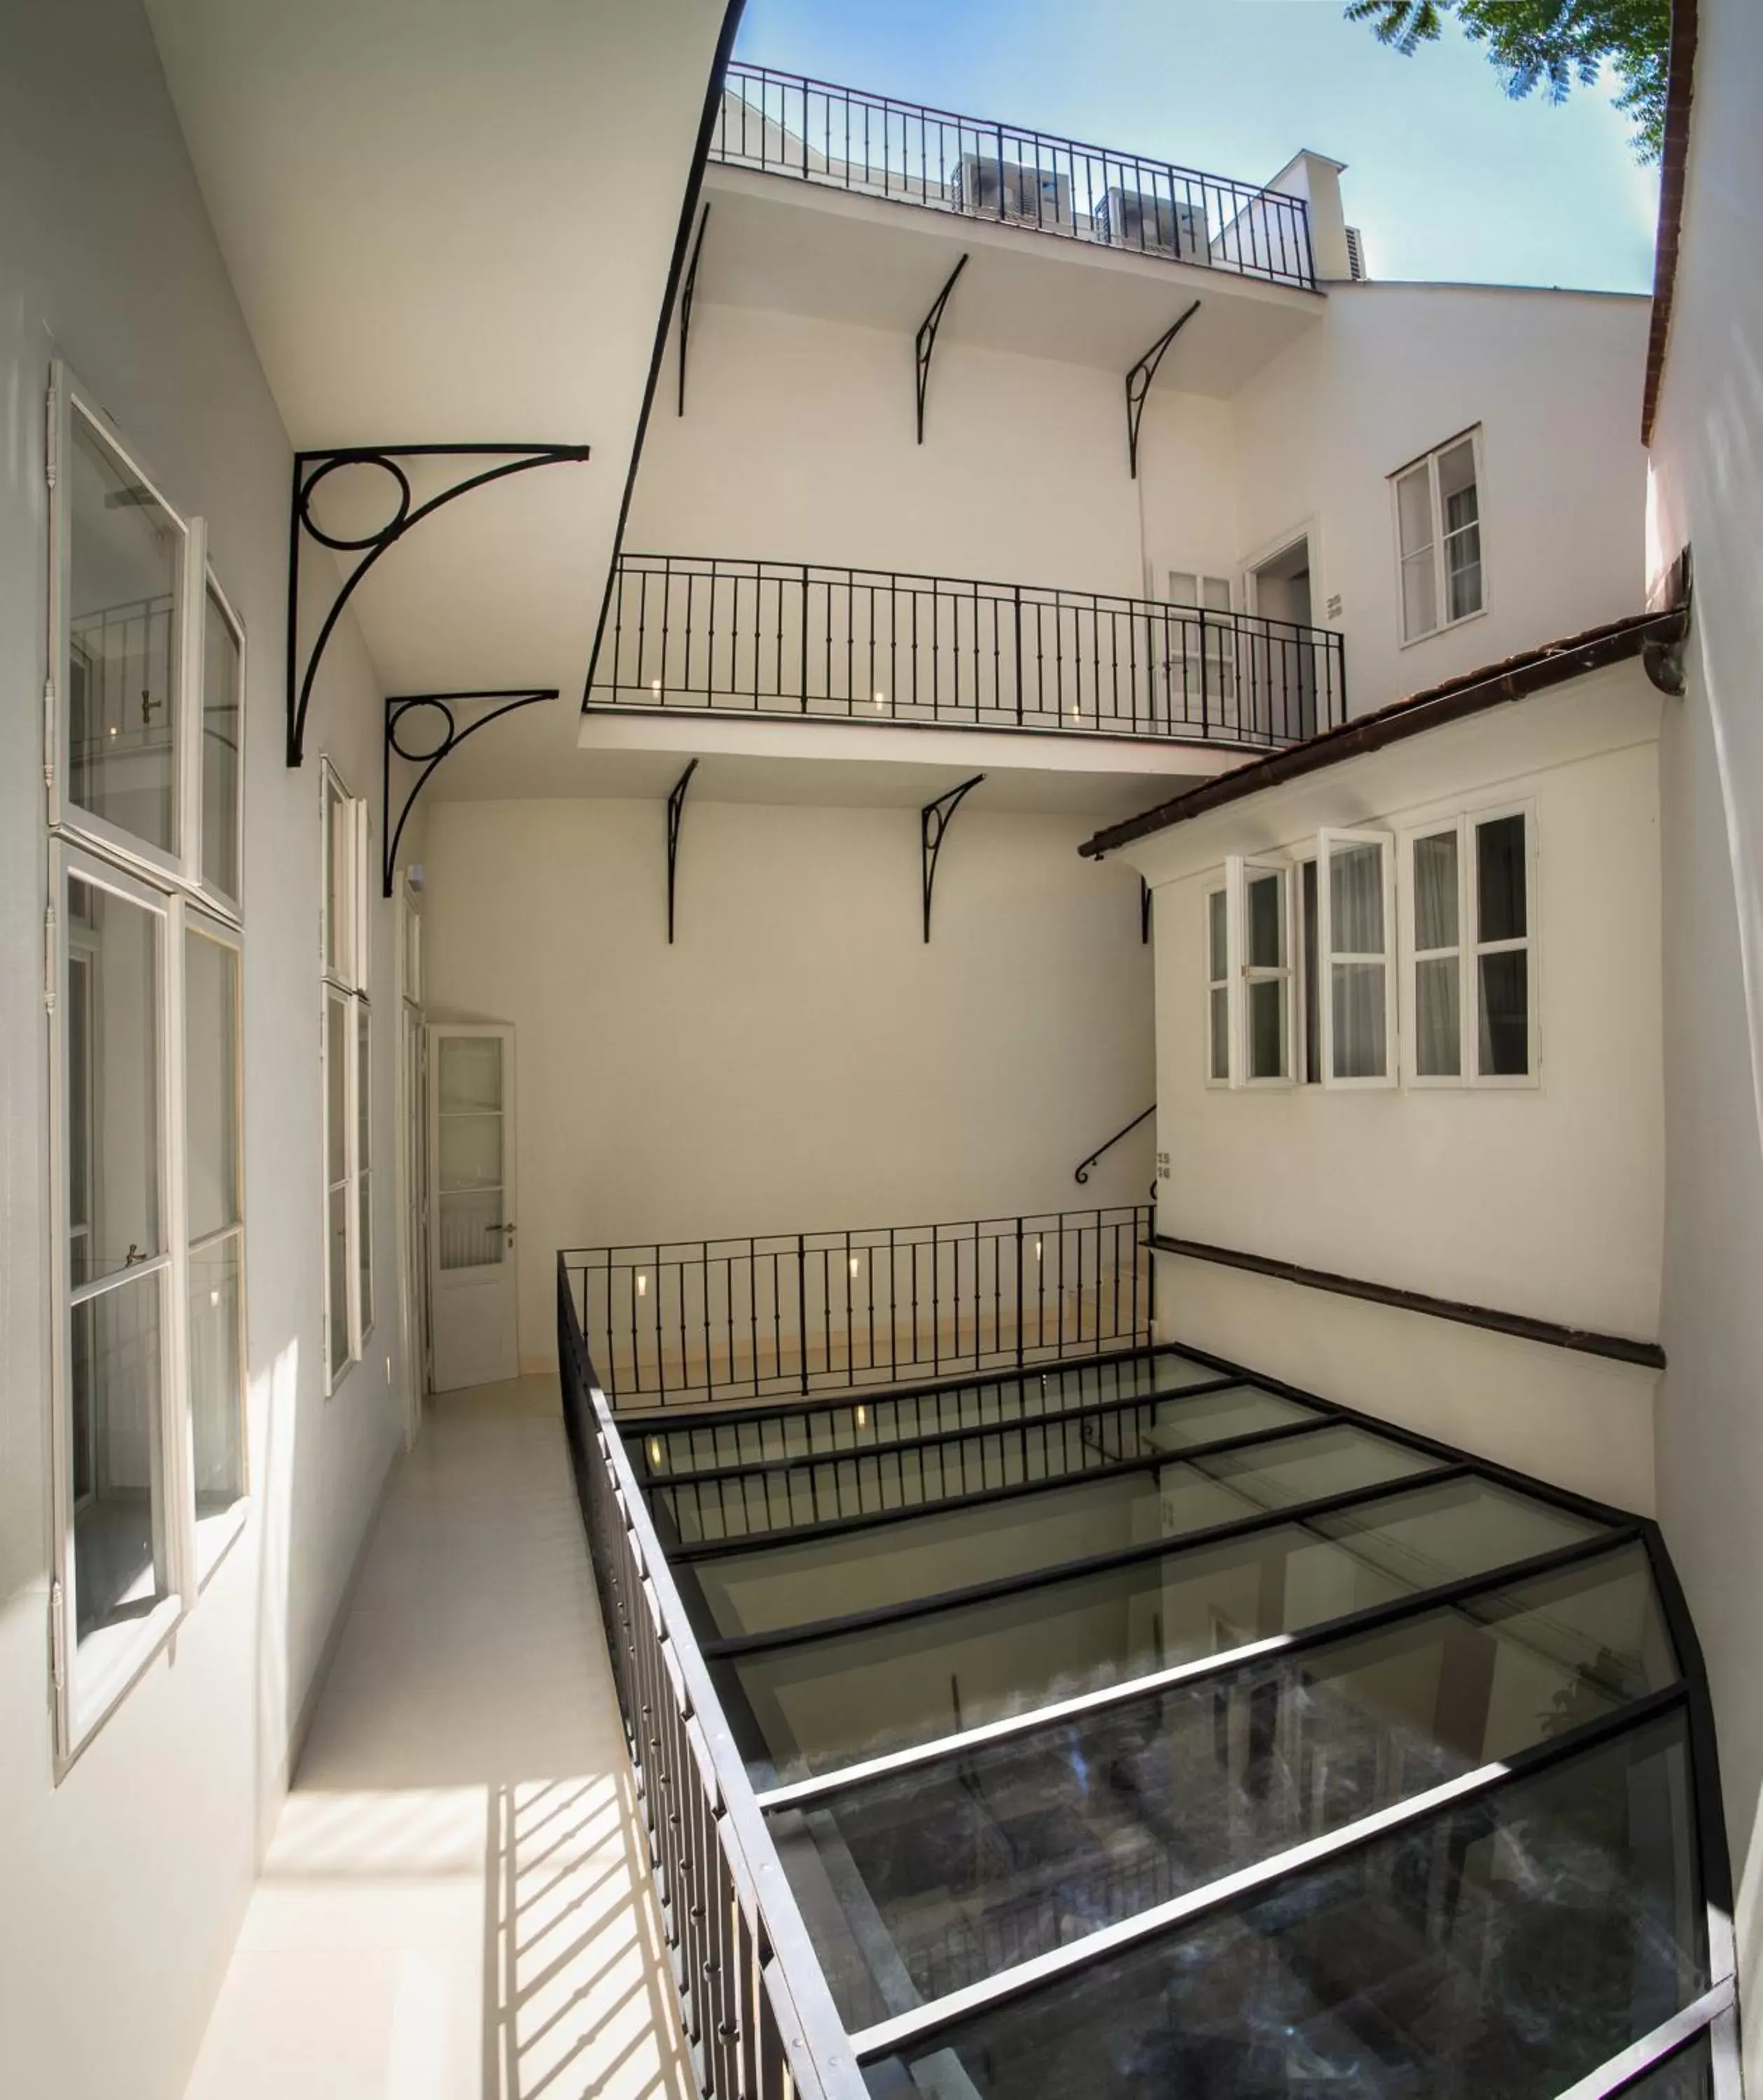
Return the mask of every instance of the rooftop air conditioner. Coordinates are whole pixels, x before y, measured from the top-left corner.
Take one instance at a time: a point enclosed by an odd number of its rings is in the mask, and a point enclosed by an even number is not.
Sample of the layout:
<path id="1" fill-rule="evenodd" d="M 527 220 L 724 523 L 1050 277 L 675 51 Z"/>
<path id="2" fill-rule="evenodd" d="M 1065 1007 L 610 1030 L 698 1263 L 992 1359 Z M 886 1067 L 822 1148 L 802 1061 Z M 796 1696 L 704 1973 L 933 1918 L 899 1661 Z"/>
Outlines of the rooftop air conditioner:
<path id="1" fill-rule="evenodd" d="M 1363 236 L 1359 227 L 1347 227 L 1345 231 L 1349 265 L 1349 275 L 1350 281 L 1362 281 L 1367 280 L 1368 275 L 1364 256 Z"/>
<path id="2" fill-rule="evenodd" d="M 1210 249 L 1204 206 L 1189 201 L 1111 187 L 1106 193 L 1099 228 L 1111 244 L 1182 260 L 1209 262 Z"/>
<path id="3" fill-rule="evenodd" d="M 952 198 L 957 208 L 976 215 L 994 217 L 1019 224 L 1072 226 L 1071 181 L 1068 174 L 976 153 L 962 154 Z"/>

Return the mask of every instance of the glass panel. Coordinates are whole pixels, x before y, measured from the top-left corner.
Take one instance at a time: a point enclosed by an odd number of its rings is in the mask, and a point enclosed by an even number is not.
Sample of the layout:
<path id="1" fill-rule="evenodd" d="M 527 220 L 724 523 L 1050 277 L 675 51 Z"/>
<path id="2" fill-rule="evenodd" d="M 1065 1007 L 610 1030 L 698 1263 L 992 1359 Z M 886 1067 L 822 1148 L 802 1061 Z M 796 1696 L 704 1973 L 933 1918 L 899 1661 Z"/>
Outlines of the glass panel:
<path id="1" fill-rule="evenodd" d="M 1256 1641 L 1312 1626 L 1400 1595 L 1486 1571 L 1598 1535 L 1600 1525 L 1508 1489 L 1473 1478 L 1422 1487 L 1344 1512 L 1279 1526 L 1219 1545 L 1182 1550 L 914 1619 L 711 1665 L 758 1785 L 789 1781 Z"/>
<path id="2" fill-rule="evenodd" d="M 1707 2033 L 1637 2083 L 1624 2089 L 1620 2100 L 1713 2100 L 1712 2054 Z"/>
<path id="3" fill-rule="evenodd" d="M 440 1198 L 440 1267 L 444 1271 L 484 1265 L 499 1265 L 504 1260 L 506 1245 L 502 1192 L 495 1190 L 480 1193 L 443 1193 Z"/>
<path id="4" fill-rule="evenodd" d="M 351 1052 L 350 1004 L 347 999 L 333 995 L 326 999 L 327 1182 L 334 1187 L 345 1180 L 347 1174 L 347 1091 Z"/>
<path id="5" fill-rule="evenodd" d="M 1368 2093 L 1438 2096 L 1438 2100 L 1549 2100 L 1699 1995 L 1708 1974 L 1685 1722 L 1674 1712 L 1560 1765 L 1403 1829 L 1182 1931 L 1146 1942 L 929 2038 L 910 2054 L 904 2083 L 896 2062 L 870 2068 L 872 2091 L 1072 2100 L 1142 2100 L 1146 2093 L 1204 2093 L 1209 2100 Z"/>
<path id="6" fill-rule="evenodd" d="M 198 1517 L 226 1509 L 243 1493 L 244 1475 L 241 1412 L 242 1376 L 242 1238 L 235 1233 L 194 1252 L 190 1256 L 190 1338 L 191 1408 L 197 1511 Z"/>
<path id="7" fill-rule="evenodd" d="M 323 846 L 326 879 L 324 914 L 324 955 L 325 975 L 347 981 L 347 810 L 339 788 L 328 774 L 324 776 L 322 789 Z"/>
<path id="8" fill-rule="evenodd" d="M 641 1447 L 649 1473 L 674 1475 L 866 1449 L 948 1431 L 1034 1418 L 1050 1413 L 1172 1393 L 1222 1376 L 1215 1368 L 1173 1352 L 1126 1357 L 1112 1362 L 1084 1362 L 979 1381 L 938 1392 L 826 1402 L 797 1410 L 778 1409 L 656 1432 L 647 1427 L 626 1432 L 627 1443 Z"/>
<path id="9" fill-rule="evenodd" d="M 1309 1083 L 1320 1083 L 1320 1030 L 1317 862 L 1304 862 L 1300 870 L 1302 951 L 1302 991 L 1305 1037 L 1305 1081 Z"/>
<path id="10" fill-rule="evenodd" d="M 1415 948 L 1421 952 L 1455 948 L 1459 945 L 1458 834 L 1453 830 L 1415 840 L 1413 846 L 1413 875 L 1415 916 Z"/>
<path id="11" fill-rule="evenodd" d="M 360 1176 L 358 1186 L 357 1255 L 361 1331 L 365 1337 L 373 1321 L 373 1310 L 370 1188 L 373 1176 L 365 1172 Z"/>
<path id="12" fill-rule="evenodd" d="M 1335 845 L 1330 850 L 1332 944 L 1337 955 L 1381 955 L 1385 949 L 1383 856 L 1380 844 Z"/>
<path id="13" fill-rule="evenodd" d="M 1247 1665 L 1227 1677 L 1171 1688 L 858 1785 L 768 1820 L 842 2017 L 856 2029 L 957 1990 L 1540 1742 L 1674 1681 L 1677 1674 L 1643 1551 L 1634 1546 L 1592 1565 L 1313 1649 Z"/>
<path id="14" fill-rule="evenodd" d="M 364 1002 L 356 1002 L 356 1041 L 357 1170 L 365 1171 L 372 1163 L 370 1140 L 372 1090 L 370 1049 L 371 1012 Z"/>
<path id="15" fill-rule="evenodd" d="M 1413 640 L 1433 633 L 1438 626 L 1437 585 L 1434 557 L 1429 549 L 1423 554 L 1404 558 L 1400 565 L 1404 639 Z"/>
<path id="16" fill-rule="evenodd" d="M 1349 962 L 1333 964 L 1332 988 L 1334 1076 L 1341 1079 L 1385 1077 L 1387 1041 L 1385 1013 L 1385 964 L 1376 962 Z"/>
<path id="17" fill-rule="evenodd" d="M 347 1295 L 350 1256 L 348 1241 L 349 1193 L 347 1182 L 332 1189 L 329 1196 L 328 1312 L 329 1328 L 329 1368 L 334 1379 L 351 1360 L 351 1344 Z"/>
<path id="18" fill-rule="evenodd" d="M 1438 622 L 1429 468 L 1424 464 L 1400 478 L 1397 484 L 1403 636 L 1411 640 L 1434 631 Z"/>
<path id="19" fill-rule="evenodd" d="M 1251 875 L 1245 884 L 1247 901 L 1246 960 L 1253 968 L 1279 968 L 1284 964 L 1284 881 L 1281 875 Z"/>
<path id="20" fill-rule="evenodd" d="M 500 1189 L 502 1173 L 502 1120 L 499 1113 L 444 1114 L 440 1125 L 440 1186 L 444 1193 Z"/>
<path id="21" fill-rule="evenodd" d="M 718 1635 L 731 1636 L 801 1625 L 935 1595 L 980 1582 L 1151 1543 L 1305 1499 L 1426 1470 L 1439 1462 L 1351 1428 L 1331 1428 L 1248 1451 L 1142 1470 L 922 1515 L 681 1567 L 683 1584 L 696 1584 Z"/>
<path id="22" fill-rule="evenodd" d="M 1396 487 L 1401 554 L 1404 559 L 1431 549 L 1432 539 L 1432 517 L 1428 465 L 1424 462 L 1404 473 L 1397 481 Z"/>
<path id="23" fill-rule="evenodd" d="M 1222 889 L 1210 893 L 1208 898 L 1208 976 L 1214 982 L 1224 981 L 1228 975 L 1227 907 L 1226 893 Z"/>
<path id="24" fill-rule="evenodd" d="M 502 1105 L 502 1042 L 498 1037 L 442 1037 L 440 1045 L 440 1105 L 443 1116 L 465 1111 L 499 1111 Z"/>
<path id="25" fill-rule="evenodd" d="M 1074 1476 L 1104 1467 L 1320 1419 L 1315 1411 L 1252 1386 L 1190 1401 L 1180 1398 L 1094 1410 L 1049 1422 L 1033 1419 L 879 1452 L 851 1452 L 654 1486 L 650 1498 L 683 1543 L 739 1538 L 970 1498 L 996 1489 Z"/>
<path id="26" fill-rule="evenodd" d="M 81 989 L 70 1000 L 65 1040 L 70 1189 L 74 1192 L 69 1224 L 71 1281 L 74 1288 L 108 1277 L 164 1250 L 161 1233 L 157 1014 L 160 973 L 159 924 L 155 913 L 73 876 L 68 882 L 70 962 Z"/>
<path id="27" fill-rule="evenodd" d="M 185 1061 L 188 1238 L 199 1241 L 240 1220 L 237 1011 L 239 956 L 232 947 L 192 929 L 187 931 L 185 946 Z"/>
<path id="28" fill-rule="evenodd" d="M 1483 944 L 1524 938 L 1528 931 L 1526 889 L 1526 819 L 1522 812 L 1475 826 L 1478 924 L 1478 938 Z"/>
<path id="29" fill-rule="evenodd" d="M 1286 1077 L 1288 981 L 1281 977 L 1251 982 L 1248 986 L 1249 1078 L 1256 1079 L 1271 1079 Z"/>
<path id="30" fill-rule="evenodd" d="M 184 535 L 178 523 L 76 408 L 70 417 L 71 457 L 64 466 L 71 514 L 68 793 L 73 804 L 157 848 L 177 851 L 175 715 L 179 661 L 178 597 Z"/>
<path id="31" fill-rule="evenodd" d="M 1478 1070 L 1482 1075 L 1523 1076 L 1529 1070 L 1528 1046 L 1527 951 L 1518 948 L 1478 956 Z"/>
<path id="32" fill-rule="evenodd" d="M 1225 986 L 1213 987 L 1209 995 L 1209 1074 L 1215 1081 L 1229 1079 L 1229 1013 L 1228 993 Z"/>
<path id="33" fill-rule="evenodd" d="M 1457 955 L 1419 960 L 1416 965 L 1416 1056 L 1417 1072 L 1423 1076 L 1460 1077 L 1461 1048 L 1460 998 L 1461 968 Z"/>
<path id="34" fill-rule="evenodd" d="M 205 596 L 205 647 L 202 678 L 201 818 L 201 866 L 203 880 L 225 897 L 236 900 L 241 893 L 239 866 L 239 814 L 242 744 L 242 662 L 239 641 L 211 588 Z"/>
<path id="35" fill-rule="evenodd" d="M 1448 617 L 1456 620 L 1480 610 L 1482 600 L 1478 503 L 1473 443 L 1466 440 L 1441 456 L 1438 464 L 1440 495 L 1445 533 L 1445 565 L 1447 583 Z"/>
<path id="36" fill-rule="evenodd" d="M 161 1391 L 161 1271 L 82 1301 L 72 1308 L 70 1341 L 74 1582 L 77 1639 L 108 1625 L 146 1616 L 166 1590 L 157 1562 L 160 1484 L 157 1476 L 158 1417 Z"/>

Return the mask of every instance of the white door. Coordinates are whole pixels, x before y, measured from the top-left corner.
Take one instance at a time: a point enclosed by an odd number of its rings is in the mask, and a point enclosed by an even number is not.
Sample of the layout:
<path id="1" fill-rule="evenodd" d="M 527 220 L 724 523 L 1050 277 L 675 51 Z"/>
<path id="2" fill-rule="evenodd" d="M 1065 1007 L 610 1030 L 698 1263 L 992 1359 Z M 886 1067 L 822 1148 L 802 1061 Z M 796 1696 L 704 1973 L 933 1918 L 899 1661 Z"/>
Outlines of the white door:
<path id="1" fill-rule="evenodd" d="M 434 1390 L 440 1392 L 511 1379 L 518 1374 L 516 1296 L 513 1029 L 506 1026 L 435 1026 L 429 1027 L 431 1318 Z"/>

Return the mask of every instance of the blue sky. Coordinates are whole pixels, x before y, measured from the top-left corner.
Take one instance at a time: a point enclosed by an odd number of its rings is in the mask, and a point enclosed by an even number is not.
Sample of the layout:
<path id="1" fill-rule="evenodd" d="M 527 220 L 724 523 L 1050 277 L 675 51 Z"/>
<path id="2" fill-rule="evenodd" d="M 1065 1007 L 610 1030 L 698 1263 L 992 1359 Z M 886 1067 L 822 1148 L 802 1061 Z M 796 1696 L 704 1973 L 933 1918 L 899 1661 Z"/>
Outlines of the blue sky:
<path id="1" fill-rule="evenodd" d="M 1379 277 L 1535 284 L 1630 291 L 1650 289 L 1657 178 L 1633 161 L 1628 125 L 1602 88 L 1575 91 L 1564 106 L 1508 99 L 1496 69 L 1456 30 L 1409 59 L 1378 45 L 1368 27 L 1344 20 L 1341 0 L 749 0 L 736 51 L 742 59 L 975 116 L 995 117 L 1241 179 L 1266 180 L 1301 145 L 1348 163 L 1343 184 L 1348 220 L 1363 227 L 1371 271 Z"/>

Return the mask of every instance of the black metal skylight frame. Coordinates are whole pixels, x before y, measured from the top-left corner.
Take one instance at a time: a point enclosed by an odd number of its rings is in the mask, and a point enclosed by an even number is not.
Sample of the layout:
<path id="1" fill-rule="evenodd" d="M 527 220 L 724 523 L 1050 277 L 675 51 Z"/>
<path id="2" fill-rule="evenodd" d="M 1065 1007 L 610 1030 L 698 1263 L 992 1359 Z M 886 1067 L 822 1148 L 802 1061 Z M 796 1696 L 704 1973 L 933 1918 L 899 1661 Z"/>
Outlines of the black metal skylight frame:
<path id="1" fill-rule="evenodd" d="M 1273 1654 L 1297 1652 L 1420 1617 L 1442 1607 L 1641 1546 L 1678 1665 L 1677 1681 L 1523 1752 L 1329 1832 L 850 2037 L 859 2062 L 877 2062 L 987 2007 L 1253 1897 L 1328 1861 L 1643 1727 L 1657 1714 L 1681 1711 L 1685 1718 L 1697 1861 L 1706 1917 L 1708 1989 L 1568 2089 L 1571 2100 L 1589 2100 L 1627 2090 L 1707 2037 L 1713 2094 L 1723 2100 L 1739 2093 L 1731 1889 L 1712 1713 L 1701 1651 L 1657 1524 L 1530 1477 L 1200 1350 L 1167 1343 L 1160 1350 L 1213 1368 L 1217 1376 L 1157 1396 L 1164 1403 L 1246 1383 L 1315 1410 L 1318 1429 L 1331 1423 L 1362 1427 L 1438 1462 L 1432 1468 L 1362 1489 L 1266 1510 L 1232 1523 L 844 1618 L 733 1639 L 700 1641 L 688 1624 L 666 1629 L 674 1644 L 689 1644 L 696 1674 L 708 1661 L 831 1638 L 856 1626 L 891 1622 L 1068 1579 L 1095 1568 L 1200 1551 L 1224 1538 L 1246 1537 L 1458 1480 L 1476 1477 L 1603 1528 L 1595 1536 L 1396 1597 L 1301 1630 L 1182 1663 L 797 1781 L 754 1791 L 743 1765 L 740 1785 L 764 1829 L 767 1815 L 897 1771 L 1145 1695 L 1165 1685 L 1230 1679 Z M 647 1436 L 686 1433 L 696 1425 L 673 1414 L 614 1418 L 585 1361 L 568 1282 L 559 1265 L 559 1318 L 565 1332 L 566 1412 L 597 1417 L 599 1446 L 625 1483 L 619 1500 L 625 1523 L 662 1556 L 645 1504 L 649 1491 L 677 1485 L 690 1473 L 638 1478 L 631 1459 Z M 726 1546 L 669 1555 L 685 1575 L 693 1560 L 913 1517 L 917 1507 L 740 1538 Z M 936 1506 L 944 1510 L 1095 1479 L 1098 1468 L 1054 1480 L 961 1496 Z M 1169 1451 L 1131 1464 L 1171 1464 L 1219 1449 L 1313 1432 L 1286 1429 Z M 907 1394 L 826 1396 L 783 1410 L 795 1417 L 917 1396 Z M 886 1449 L 1035 1428 L 1039 1417 L 896 1440 Z M 1142 1396 L 1059 1412 L 1060 1418 L 1127 1414 L 1156 1403 Z M 759 1474 L 840 1462 L 821 1455 L 734 1470 Z M 727 1746 L 746 1730 L 718 1700 L 718 1734 Z M 863 2092 L 842 2082 L 843 2048 L 821 2090 Z M 722 1410 L 718 1419 L 758 1418 L 778 1410 Z M 605 1592 L 610 1631 L 627 1623 Z M 689 1610 L 669 1577 L 667 1588 L 682 1620 Z M 569 1390 L 572 1360 L 586 1374 L 578 1393 Z M 962 1382 L 970 1387 L 1011 1383 L 996 1376 Z M 1116 1352 L 1112 1363 L 1152 1352 Z M 707 2093 L 734 2091 L 707 2081 Z"/>

